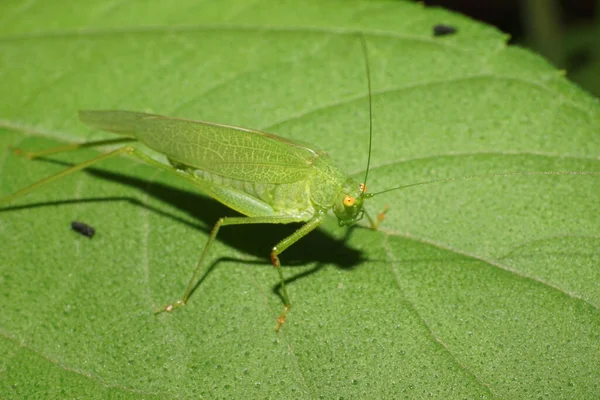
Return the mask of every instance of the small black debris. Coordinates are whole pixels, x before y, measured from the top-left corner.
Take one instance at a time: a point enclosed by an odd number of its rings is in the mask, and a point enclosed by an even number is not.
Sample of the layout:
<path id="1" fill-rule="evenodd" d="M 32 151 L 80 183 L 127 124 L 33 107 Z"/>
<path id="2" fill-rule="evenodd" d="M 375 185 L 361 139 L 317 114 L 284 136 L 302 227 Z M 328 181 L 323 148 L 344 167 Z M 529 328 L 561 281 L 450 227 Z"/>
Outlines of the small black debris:
<path id="1" fill-rule="evenodd" d="M 73 221 L 71 224 L 71 228 L 82 235 L 86 236 L 90 238 L 95 234 L 95 229 L 92 227 L 82 222 Z"/>
<path id="2" fill-rule="evenodd" d="M 457 32 L 457 28 L 453 27 L 453 26 L 441 24 L 438 24 L 433 27 L 433 35 L 436 36 L 444 36 L 454 34 Z"/>

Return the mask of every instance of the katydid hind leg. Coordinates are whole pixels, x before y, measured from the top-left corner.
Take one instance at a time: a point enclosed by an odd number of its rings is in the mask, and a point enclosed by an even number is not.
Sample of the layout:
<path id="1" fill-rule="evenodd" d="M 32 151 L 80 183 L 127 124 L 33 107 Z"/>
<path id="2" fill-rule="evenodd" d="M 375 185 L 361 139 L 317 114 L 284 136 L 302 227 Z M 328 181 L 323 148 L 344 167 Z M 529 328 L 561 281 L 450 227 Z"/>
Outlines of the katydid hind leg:
<path id="1" fill-rule="evenodd" d="M 14 154 L 23 156 L 28 159 L 34 159 L 55 154 L 68 152 L 84 148 L 88 148 L 127 143 L 136 140 L 132 138 L 115 138 L 103 140 L 92 141 L 63 145 L 36 151 L 27 151 L 17 148 L 14 149 Z"/>
<path id="2" fill-rule="evenodd" d="M 93 158 L 68 168 L 56 174 L 49 176 L 38 181 L 9 195 L 0 198 L 0 204 L 9 203 L 34 191 L 48 184 L 70 175 L 76 172 L 87 168 L 99 162 L 118 156 L 132 156 L 147 164 L 166 170 L 179 176 L 189 179 L 186 175 L 179 173 L 170 166 L 156 161 L 139 150 L 132 146 L 125 146 L 120 148 Z M 26 153 L 32 158 L 38 157 L 42 155 L 56 154 L 61 152 L 74 150 L 73 146 L 62 146 L 38 152 Z M 79 144 L 77 148 L 105 145 L 107 141 L 100 141 L 96 142 L 88 142 Z M 64 149 L 59 151 L 58 149 Z"/>
<path id="3" fill-rule="evenodd" d="M 0 204 L 8 203 L 32 192 L 46 185 L 86 168 L 99 162 L 113 157 L 128 154 L 132 154 L 137 150 L 130 146 L 126 146 L 110 152 L 93 158 L 84 162 L 77 164 L 58 173 L 47 177 L 36 182 L 9 195 L 0 198 Z"/>

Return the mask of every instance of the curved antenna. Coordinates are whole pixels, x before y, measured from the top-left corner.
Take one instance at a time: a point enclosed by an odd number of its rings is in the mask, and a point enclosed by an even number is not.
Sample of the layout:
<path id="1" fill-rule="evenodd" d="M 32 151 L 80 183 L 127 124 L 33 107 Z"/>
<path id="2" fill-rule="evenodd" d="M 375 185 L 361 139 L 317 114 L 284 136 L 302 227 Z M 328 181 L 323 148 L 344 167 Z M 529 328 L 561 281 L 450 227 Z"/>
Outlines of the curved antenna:
<path id="1" fill-rule="evenodd" d="M 369 137 L 368 156 L 367 165 L 362 187 L 363 189 L 361 195 L 362 197 L 366 192 L 366 186 L 370 165 L 371 158 L 372 140 L 372 125 L 373 127 L 372 118 L 372 98 L 370 70 L 368 54 L 365 38 L 362 34 L 359 34 L 360 41 L 365 63 L 365 68 L 367 79 L 368 92 L 369 108 Z"/>
<path id="2" fill-rule="evenodd" d="M 367 193 L 365 197 L 369 198 L 381 194 L 401 189 L 417 186 L 427 185 L 429 184 L 446 182 L 464 180 L 485 178 L 488 177 L 504 177 L 528 175 L 600 175 L 600 172 L 590 171 L 535 171 L 531 172 L 523 172 L 501 173 L 483 174 L 449 178 L 439 179 L 414 183 L 400 186 L 374 193 Z"/>

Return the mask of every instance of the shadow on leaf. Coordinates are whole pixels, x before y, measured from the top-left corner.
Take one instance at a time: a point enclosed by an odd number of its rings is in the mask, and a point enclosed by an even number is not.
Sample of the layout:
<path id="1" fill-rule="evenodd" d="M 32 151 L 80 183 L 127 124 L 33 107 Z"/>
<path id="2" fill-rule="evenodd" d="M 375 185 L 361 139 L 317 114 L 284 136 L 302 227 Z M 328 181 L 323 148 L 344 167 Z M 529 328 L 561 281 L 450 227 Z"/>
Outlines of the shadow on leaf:
<path id="1" fill-rule="evenodd" d="M 136 189 L 161 202 L 166 203 L 188 214 L 197 223 L 154 206 L 146 204 L 135 198 L 114 196 L 55 201 L 3 207 L 0 212 L 7 212 L 16 210 L 40 207 L 113 201 L 125 201 L 147 209 L 161 216 L 203 231 L 209 233 L 219 217 L 240 216 L 237 212 L 216 201 L 197 192 L 183 190 L 158 182 L 150 181 L 95 168 L 88 168 L 81 172 L 103 179 L 109 180 Z M 365 260 L 361 251 L 348 247 L 346 243 L 353 226 L 347 232 L 343 239 L 338 240 L 319 229 L 313 231 L 280 255 L 283 267 L 305 266 L 311 263 L 316 263 L 315 267 L 286 279 L 287 284 L 315 273 L 326 265 L 331 264 L 344 269 L 352 269 Z M 257 259 L 252 261 L 223 257 L 216 259 L 199 279 L 195 286 L 196 289 L 216 266 L 222 261 L 226 260 L 249 264 L 271 265 L 269 257 L 270 249 L 278 242 L 298 229 L 302 224 L 243 225 L 221 228 L 217 240 Z M 69 167 L 69 163 L 48 159 L 39 159 L 44 161 Z M 278 284 L 272 289 L 281 298 Z M 190 264 L 190 271 L 195 266 L 196 260 Z M 200 249 L 204 246 L 205 241 L 199 244 Z"/>

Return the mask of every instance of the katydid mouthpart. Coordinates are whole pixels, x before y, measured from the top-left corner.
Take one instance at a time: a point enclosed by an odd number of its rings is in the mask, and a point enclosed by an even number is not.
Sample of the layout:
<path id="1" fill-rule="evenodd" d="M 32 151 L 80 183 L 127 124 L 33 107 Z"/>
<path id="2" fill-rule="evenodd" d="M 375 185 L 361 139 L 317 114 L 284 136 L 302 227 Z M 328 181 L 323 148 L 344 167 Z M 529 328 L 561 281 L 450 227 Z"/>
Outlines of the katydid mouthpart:
<path id="1" fill-rule="evenodd" d="M 361 35 L 369 95 L 369 146 L 366 172 L 362 183 L 350 178 L 337 167 L 326 153 L 305 144 L 267 133 L 231 126 L 129 111 L 79 111 L 80 120 L 91 127 L 119 134 L 122 138 L 67 145 L 36 152 L 25 152 L 24 156 L 31 159 L 78 149 L 132 141 L 138 141 L 166 156 L 168 163 L 158 162 L 130 144 L 80 163 L 0 199 L 0 204 L 10 202 L 45 185 L 102 161 L 117 156 L 128 155 L 152 166 L 166 170 L 189 181 L 202 192 L 245 216 L 219 218 L 211 231 L 196 267 L 180 300 L 159 308 L 156 312 L 171 311 L 186 304 L 197 284 L 211 246 L 221 227 L 235 225 L 304 223 L 300 228 L 280 241 L 271 249 L 270 258 L 278 274 L 284 306 L 275 326 L 277 332 L 284 323 L 291 305 L 283 276 L 279 255 L 322 223 L 330 210 L 337 218 L 340 226 L 351 226 L 366 215 L 372 227 L 376 229 L 386 210 L 374 219 L 363 208 L 364 201 L 379 194 L 408 187 L 457 180 L 496 176 L 531 175 L 600 174 L 596 172 L 525 172 L 479 175 L 420 182 L 372 193 L 366 192 L 371 153 L 372 123 L 372 108 L 369 64 L 365 41 Z"/>

